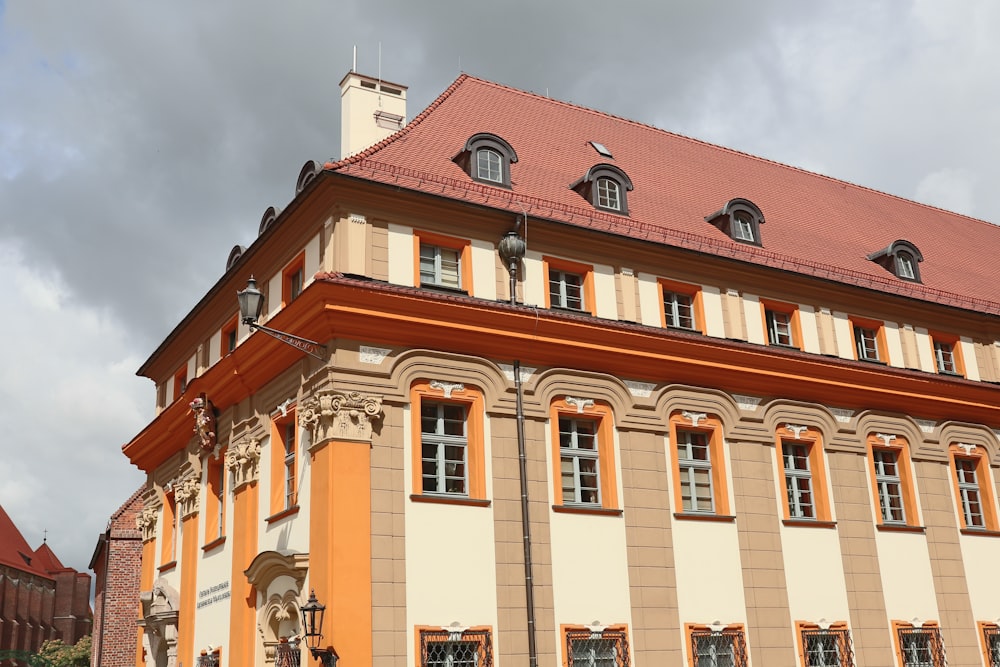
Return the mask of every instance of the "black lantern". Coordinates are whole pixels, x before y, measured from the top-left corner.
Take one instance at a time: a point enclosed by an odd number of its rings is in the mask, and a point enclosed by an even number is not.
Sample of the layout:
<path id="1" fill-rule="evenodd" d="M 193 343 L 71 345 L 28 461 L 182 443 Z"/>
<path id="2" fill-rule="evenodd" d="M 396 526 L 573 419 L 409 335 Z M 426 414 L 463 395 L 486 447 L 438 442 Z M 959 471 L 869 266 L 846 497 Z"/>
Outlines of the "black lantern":
<path id="1" fill-rule="evenodd" d="M 309 598 L 306 604 L 300 607 L 302 618 L 304 634 L 308 647 L 313 657 L 321 662 L 324 667 L 336 667 L 339 657 L 333 647 L 319 648 L 323 637 L 322 630 L 325 612 L 325 605 L 320 604 L 312 589 Z"/>
<path id="2" fill-rule="evenodd" d="M 250 325 L 255 324 L 262 312 L 264 301 L 264 296 L 262 292 L 257 289 L 255 279 L 251 276 L 245 289 L 237 293 L 240 307 L 240 316 L 242 323 Z"/>
<path id="3" fill-rule="evenodd" d="M 502 261 L 509 272 L 510 280 L 510 303 L 514 304 L 516 300 L 516 278 L 518 266 L 525 255 L 526 251 L 526 243 L 515 229 L 506 233 L 499 242 L 498 247 L 498 251 Z"/>

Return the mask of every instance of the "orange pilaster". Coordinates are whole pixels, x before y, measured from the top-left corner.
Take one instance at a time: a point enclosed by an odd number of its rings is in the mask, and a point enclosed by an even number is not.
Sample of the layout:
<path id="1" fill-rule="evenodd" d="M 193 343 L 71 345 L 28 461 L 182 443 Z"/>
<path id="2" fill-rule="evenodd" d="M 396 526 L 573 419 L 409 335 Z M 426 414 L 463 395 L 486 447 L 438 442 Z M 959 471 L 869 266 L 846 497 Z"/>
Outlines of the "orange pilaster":
<path id="1" fill-rule="evenodd" d="M 181 535 L 182 545 L 180 596 L 180 613 L 178 619 L 178 638 L 177 654 L 179 663 L 194 663 L 194 617 L 197 598 L 198 530 L 198 514 L 191 514 L 182 519 Z"/>
<path id="2" fill-rule="evenodd" d="M 228 661 L 229 665 L 255 665 L 256 609 L 256 592 L 249 583 L 244 572 L 257 554 L 257 529 L 258 487 L 255 481 L 237 489 L 234 497 L 233 510 L 233 546 L 232 557 L 230 631 Z"/>
<path id="3" fill-rule="evenodd" d="M 154 562 L 156 550 L 156 543 L 154 539 L 143 542 L 140 578 L 140 591 L 151 591 L 154 579 Z M 140 667 L 145 665 L 143 646 L 143 629 L 139 628 L 137 639 L 135 665 Z M 141 603 L 137 612 L 138 617 L 142 617 Z"/>

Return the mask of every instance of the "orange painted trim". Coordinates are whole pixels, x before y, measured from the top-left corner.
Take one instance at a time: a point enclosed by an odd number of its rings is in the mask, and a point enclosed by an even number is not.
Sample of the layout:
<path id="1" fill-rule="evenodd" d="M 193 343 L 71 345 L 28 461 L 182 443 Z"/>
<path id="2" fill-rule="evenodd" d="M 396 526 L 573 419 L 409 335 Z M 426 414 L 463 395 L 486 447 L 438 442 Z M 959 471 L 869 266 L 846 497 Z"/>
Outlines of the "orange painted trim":
<path id="1" fill-rule="evenodd" d="M 693 650 L 692 633 L 699 632 L 711 631 L 710 627 L 703 624 L 687 623 L 684 625 L 685 637 L 685 644 L 689 667 L 695 667 L 695 658 Z M 722 631 L 739 632 L 743 635 L 744 644 L 747 654 L 749 658 L 749 647 L 747 640 L 745 628 L 742 623 L 736 623 L 725 626 Z"/>
<path id="2" fill-rule="evenodd" d="M 173 377 L 173 386 L 172 401 L 176 401 L 186 392 L 187 374 L 187 365 L 185 361 L 184 367 L 176 372 Z"/>
<path id="3" fill-rule="evenodd" d="M 876 433 L 870 433 L 866 440 L 867 455 L 874 515 L 877 529 L 898 530 L 902 528 L 918 528 L 923 531 L 921 520 L 917 507 L 913 475 L 909 451 L 910 447 L 905 437 L 897 434 L 891 445 L 886 446 L 882 440 L 876 437 Z M 906 521 L 905 526 L 897 524 L 887 524 L 883 523 L 873 452 L 876 449 L 896 451 L 897 457 L 897 467 Z"/>
<path id="4" fill-rule="evenodd" d="M 451 628 L 439 626 L 415 625 L 414 628 L 414 637 L 415 647 L 414 654 L 416 667 L 423 667 L 426 663 L 426 656 L 422 655 L 421 646 L 421 638 L 422 633 L 427 632 L 439 633 L 443 631 L 448 632 Z M 468 627 L 466 631 L 476 633 L 489 633 L 490 642 L 495 644 L 494 638 L 494 634 L 492 626 L 486 625 Z M 479 642 L 481 649 L 478 655 L 483 656 L 480 660 L 480 664 L 476 667 L 485 667 L 484 656 L 485 658 L 485 648 L 482 641 Z M 497 647 L 494 645 L 492 649 L 492 654 L 497 655 Z M 463 636 L 463 641 L 467 640 Z"/>
<path id="5" fill-rule="evenodd" d="M 977 633 L 983 658 L 983 665 L 991 665 L 990 648 L 986 639 L 986 630 L 994 630 L 998 628 L 998 624 L 994 622 L 977 621 Z"/>
<path id="6" fill-rule="evenodd" d="M 768 339 L 767 323 L 766 312 L 770 311 L 782 313 L 789 315 L 790 326 L 792 341 L 790 346 L 784 346 L 802 350 L 803 339 L 798 305 L 775 301 L 768 299 L 760 299 L 761 316 L 764 327 L 765 339 L 769 345 L 776 345 Z"/>
<path id="7" fill-rule="evenodd" d="M 195 661 L 194 637 L 195 631 L 195 615 L 197 595 L 198 541 L 198 513 L 193 513 L 182 519 L 182 535 L 180 585 L 179 598 L 185 602 L 180 605 L 177 630 L 177 659 L 179 665 L 190 661 L 192 665 Z"/>
<path id="8" fill-rule="evenodd" d="M 444 389 L 431 388 L 429 380 L 418 380 L 411 385 L 410 394 L 411 429 L 412 493 L 430 498 L 452 499 L 460 501 L 464 499 L 475 500 L 487 500 L 485 464 L 486 458 L 484 428 L 485 410 L 482 390 L 470 385 L 465 385 L 463 389 L 453 388 L 450 398 L 446 398 Z M 454 496 L 446 494 L 423 494 L 421 431 L 421 405 L 423 400 L 464 405 L 466 409 L 466 444 L 468 487 L 466 496 Z"/>
<path id="9" fill-rule="evenodd" d="M 851 332 L 852 346 L 852 351 L 856 360 L 882 363 L 888 365 L 890 361 L 885 334 L 885 327 L 883 321 L 875 320 L 853 316 L 849 316 L 849 324 Z M 857 341 L 854 332 L 854 327 L 859 327 L 876 331 L 876 341 L 878 356 L 878 360 L 859 359 L 857 349 Z"/>
<path id="10" fill-rule="evenodd" d="M 161 523 L 160 552 L 161 569 L 170 563 L 177 560 L 176 547 L 177 509 L 173 492 L 164 495 L 160 519 Z"/>
<path id="11" fill-rule="evenodd" d="M 949 447 L 949 464 L 955 501 L 957 506 L 960 525 L 964 533 L 973 534 L 999 531 L 992 472 L 989 462 L 989 453 L 978 445 L 968 454 L 954 442 Z M 984 526 L 980 529 L 966 524 L 964 511 L 962 507 L 957 471 L 956 459 L 962 459 L 974 462 Z"/>
<path id="12" fill-rule="evenodd" d="M 706 329 L 705 324 L 704 306 L 701 286 L 679 282 L 663 278 L 657 278 L 657 285 L 661 327 L 667 328 L 664 300 L 664 293 L 668 292 L 687 295 L 692 298 L 692 304 L 694 320 L 694 331 L 704 334 Z"/>
<path id="13" fill-rule="evenodd" d="M 550 417 L 552 441 L 552 457 L 554 493 L 554 505 L 566 507 L 595 507 L 589 506 L 566 505 L 562 493 L 562 480 L 559 423 L 559 417 L 597 421 L 596 435 L 598 443 L 598 464 L 601 499 L 600 508 L 619 510 L 614 441 L 614 417 L 612 409 L 606 404 L 596 401 L 591 405 L 585 406 L 581 414 L 576 406 L 568 403 L 563 399 L 554 400 L 550 408 Z"/>
<path id="14" fill-rule="evenodd" d="M 593 273 L 593 265 L 548 256 L 544 256 L 542 261 L 544 286 L 545 308 L 552 308 L 550 288 L 550 269 L 580 275 L 582 279 L 583 302 L 581 311 L 596 316 L 596 296 Z"/>
<path id="15" fill-rule="evenodd" d="M 473 296 L 471 244 L 470 240 L 419 230 L 413 230 L 414 244 L 414 286 L 421 286 L 420 271 L 420 245 L 424 244 L 446 248 L 459 251 L 461 289 L 466 292 L 469 296 Z"/>
<path id="16" fill-rule="evenodd" d="M 818 624 L 804 621 L 796 621 L 795 626 L 797 645 L 797 653 L 800 667 L 808 667 L 804 647 L 804 640 L 803 633 L 809 631 L 818 631 L 820 628 Z M 846 621 L 840 621 L 829 625 L 829 631 L 849 631 L 849 627 Z M 854 667 L 851 663 L 847 662 L 848 655 L 841 655 L 841 667 Z"/>
<path id="17" fill-rule="evenodd" d="M 898 630 L 901 629 L 913 628 L 915 627 L 912 623 L 904 621 L 893 620 L 891 623 L 893 639 L 893 643 L 898 667 L 905 667 L 902 652 L 899 633 Z M 939 628 L 938 621 L 925 621 L 921 627 L 924 628 Z M 934 667 L 945 667 L 936 665 Z"/>
<path id="18" fill-rule="evenodd" d="M 568 632 L 590 631 L 589 627 L 577 624 L 560 624 L 559 631 L 561 648 L 562 662 L 563 667 L 568 667 Z M 632 639 L 630 636 L 628 624 L 616 624 L 605 627 L 603 631 L 619 632 L 624 633 L 626 639 L 628 643 L 630 654 L 632 650 Z M 626 664 L 634 664 L 630 656 Z"/>
<path id="19" fill-rule="evenodd" d="M 802 432 L 797 439 L 794 432 L 787 429 L 782 425 L 778 428 L 775 438 L 775 450 L 777 462 L 777 475 L 782 484 L 782 500 L 783 518 L 787 525 L 802 525 L 812 523 L 833 523 L 829 488 L 827 477 L 824 446 L 821 432 L 811 427 Z M 810 472 L 810 481 L 813 499 L 814 517 L 810 519 L 791 517 L 787 491 L 787 483 L 784 466 L 783 443 L 803 445 L 807 447 Z"/>
<path id="20" fill-rule="evenodd" d="M 692 425 L 690 421 L 682 416 L 682 411 L 678 410 L 670 414 L 669 423 L 670 433 L 669 450 L 676 517 L 710 517 L 714 515 L 728 518 L 732 509 L 729 501 L 728 480 L 726 472 L 726 461 L 723 424 L 717 416 L 710 414 L 699 420 L 697 426 Z M 709 451 L 715 511 L 711 513 L 684 511 L 679 468 L 679 457 L 677 449 L 678 437 L 678 430 L 707 434 L 709 438 Z"/>
<path id="21" fill-rule="evenodd" d="M 147 540 L 142 543 L 142 557 L 140 573 L 140 591 L 147 592 L 152 590 L 155 574 L 155 562 L 156 544 L 155 540 Z M 140 627 L 137 634 L 136 643 L 135 663 L 137 667 L 146 665 L 145 652 L 143 646 L 143 637 L 144 629 Z M 143 618 L 142 606 L 140 602 L 136 611 L 136 618 Z"/>
<path id="22" fill-rule="evenodd" d="M 272 417 L 270 426 L 271 434 L 269 445 L 271 451 L 269 512 L 271 517 L 278 515 L 291 508 L 298 506 L 298 477 L 301 466 L 300 455 L 299 430 L 296 418 L 295 406 L 289 406 L 284 416 Z M 285 465 L 286 447 L 286 430 L 290 425 L 292 433 L 292 446 L 295 458 L 295 464 L 292 482 L 292 500 L 290 504 L 286 504 L 285 482 L 286 469 Z"/>
<path id="23" fill-rule="evenodd" d="M 283 270 L 282 273 L 282 293 L 281 308 L 286 307 L 294 300 L 291 293 L 292 283 L 292 279 L 296 273 L 301 273 L 300 295 L 305 288 L 304 257 L 305 253 L 303 249 Z"/>
<path id="24" fill-rule="evenodd" d="M 258 527 L 259 487 L 257 482 L 251 482 L 236 489 L 233 498 L 233 525 L 230 615 L 229 665 L 254 665 L 255 647 L 254 633 L 245 630 L 255 627 L 257 592 L 247 579 L 245 571 L 257 554 L 258 540 Z"/>
<path id="25" fill-rule="evenodd" d="M 239 316 L 237 313 L 221 327 L 220 358 L 225 357 L 236 349 L 230 350 L 228 345 L 228 341 L 231 333 L 235 337 L 238 344 L 238 334 Z"/>
<path id="26" fill-rule="evenodd" d="M 955 370 L 954 374 L 964 377 L 966 377 L 966 367 L 960 337 L 953 334 L 948 334 L 943 332 L 931 330 L 928 334 L 931 340 L 931 354 L 934 366 L 934 372 L 947 375 L 938 369 L 936 354 L 933 347 L 935 342 L 940 342 L 949 343 L 952 347 L 952 353 Z"/>

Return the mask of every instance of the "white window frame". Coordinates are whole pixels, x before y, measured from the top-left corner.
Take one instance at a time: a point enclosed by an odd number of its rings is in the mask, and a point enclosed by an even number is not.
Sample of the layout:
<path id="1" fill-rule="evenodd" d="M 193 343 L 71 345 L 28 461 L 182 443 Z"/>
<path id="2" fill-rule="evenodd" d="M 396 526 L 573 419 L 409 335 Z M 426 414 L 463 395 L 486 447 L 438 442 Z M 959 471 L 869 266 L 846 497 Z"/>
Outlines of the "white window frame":
<path id="1" fill-rule="evenodd" d="M 563 496 L 562 501 L 564 505 L 601 506 L 600 420 L 594 419 L 581 419 L 560 415 L 558 419 L 558 428 L 560 440 L 560 482 Z M 567 463 L 571 466 L 572 488 L 572 497 L 568 497 L 563 468 Z M 594 487 L 584 485 L 583 478 L 592 475 L 594 480 Z M 588 433 L 581 433 L 580 427 L 584 423 L 592 430 Z M 593 447 L 581 447 L 588 437 Z M 593 464 L 593 471 L 583 470 L 586 464 Z M 584 498 L 586 493 L 592 493 L 594 500 Z"/>
<path id="2" fill-rule="evenodd" d="M 986 529 L 986 522 L 983 507 L 983 499 L 977 473 L 977 461 L 974 459 L 955 456 L 954 461 L 959 493 L 959 500 L 962 508 L 965 527 L 969 529 Z M 973 506 L 978 507 L 976 511 Z"/>
<path id="3" fill-rule="evenodd" d="M 681 292 L 663 290 L 663 303 L 666 326 L 691 331 L 696 330 L 696 321 L 694 303 L 694 296 Z M 682 323 L 685 319 L 690 322 L 690 326 L 686 326 Z M 683 309 L 687 309 L 687 315 L 682 314 Z M 682 300 L 687 302 L 682 304 Z"/>
<path id="4" fill-rule="evenodd" d="M 854 324 L 853 328 L 856 350 L 859 360 L 870 361 L 881 361 L 881 352 L 878 345 L 878 330 L 864 326 Z"/>
<path id="5" fill-rule="evenodd" d="M 792 324 L 792 314 L 784 311 L 769 309 L 765 309 L 765 318 L 767 329 L 768 340 L 769 344 L 790 347 L 795 347 Z"/>
<path id="6" fill-rule="evenodd" d="M 621 203 L 620 184 L 615 180 L 608 177 L 601 177 L 597 179 L 597 207 L 615 211 L 621 211 L 622 207 Z"/>
<path id="7" fill-rule="evenodd" d="M 458 249 L 421 242 L 419 248 L 419 260 L 420 282 L 421 286 L 427 285 L 449 289 L 462 290 L 462 250 Z M 454 261 L 443 256 L 443 253 L 454 253 Z M 425 262 L 429 263 L 425 271 Z M 453 275 L 453 285 L 451 280 Z"/>
<path id="8" fill-rule="evenodd" d="M 295 419 L 283 425 L 284 435 L 283 442 L 285 453 L 283 458 L 285 471 L 284 478 L 284 509 L 289 509 L 295 505 L 296 487 L 296 458 L 297 460 L 296 426 Z"/>
<path id="9" fill-rule="evenodd" d="M 687 513 L 716 514 L 715 492 L 712 465 L 712 451 L 711 434 L 698 431 L 691 431 L 678 428 L 676 432 L 677 442 L 674 447 L 677 453 L 681 501 L 681 511 Z M 708 481 L 708 501 L 709 509 L 701 509 L 700 506 L 706 499 L 699 494 L 698 476 L 699 472 L 704 472 Z M 705 459 L 695 458 L 695 452 L 703 447 L 705 454 Z M 703 439 L 703 443 L 692 442 L 692 436 L 697 439 Z M 683 507 L 687 496 L 688 507 Z"/>
<path id="10" fill-rule="evenodd" d="M 423 399 L 420 404 L 421 442 L 421 494 L 468 497 L 469 493 L 468 436 L 469 410 L 467 405 L 459 403 Z M 446 434 L 445 421 L 457 421 L 445 416 L 446 408 L 453 408 L 462 411 L 462 435 Z M 434 432 L 424 430 L 425 417 L 424 410 L 429 407 L 435 407 Z M 460 448 L 461 459 L 448 459 L 447 454 L 449 448 Z M 428 463 L 434 463 L 434 476 L 428 476 L 422 468 Z M 425 449 L 433 446 L 434 452 L 432 457 L 427 457 Z M 426 488 L 429 479 L 433 479 L 435 488 L 430 490 Z M 449 483 L 461 480 L 460 489 Z M 449 466 L 454 466 L 453 474 L 449 474 Z M 462 471 L 461 475 L 456 474 L 460 466 Z"/>
<path id="11" fill-rule="evenodd" d="M 903 488 L 903 481 L 900 475 L 900 452 L 894 449 L 882 448 L 872 448 L 872 454 L 880 511 L 883 523 L 899 525 L 906 525 L 907 521 L 905 505 L 905 494 Z M 892 502 L 893 498 L 898 501 L 898 507 L 899 519 L 888 514 L 893 511 Z M 893 484 L 897 490 L 896 494 L 891 491 Z M 891 466 L 892 472 L 887 472 L 887 467 Z M 892 456 L 892 461 L 887 460 L 886 456 Z"/>
<path id="12" fill-rule="evenodd" d="M 954 345 L 946 341 L 933 340 L 933 345 L 936 368 L 939 373 L 957 373 L 957 367 L 954 356 Z"/>
<path id="13" fill-rule="evenodd" d="M 581 274 L 550 268 L 548 272 L 550 302 L 551 306 L 577 311 L 584 311 L 586 306 L 584 295 L 584 289 L 585 277 Z M 578 293 L 577 297 L 571 297 L 569 291 L 570 287 L 575 287 Z M 573 285 L 569 278 L 574 278 L 578 282 Z M 574 301 L 578 301 L 578 306 L 570 305 Z"/>
<path id="14" fill-rule="evenodd" d="M 733 239 L 752 243 L 756 243 L 753 221 L 749 213 L 738 211 L 733 214 Z"/>
<path id="15" fill-rule="evenodd" d="M 476 150 L 476 177 L 479 180 L 500 184 L 504 184 L 504 175 L 503 171 L 505 158 L 497 151 L 491 148 L 486 147 L 482 147 Z"/>
<path id="16" fill-rule="evenodd" d="M 816 520 L 815 490 L 812 477 L 810 457 L 812 445 L 804 443 L 791 441 L 782 441 L 782 458 L 784 470 L 786 495 L 790 519 L 797 519 Z M 797 459 L 804 463 L 804 469 L 795 465 Z M 805 502 L 803 497 L 807 495 L 811 498 L 811 502 Z"/>

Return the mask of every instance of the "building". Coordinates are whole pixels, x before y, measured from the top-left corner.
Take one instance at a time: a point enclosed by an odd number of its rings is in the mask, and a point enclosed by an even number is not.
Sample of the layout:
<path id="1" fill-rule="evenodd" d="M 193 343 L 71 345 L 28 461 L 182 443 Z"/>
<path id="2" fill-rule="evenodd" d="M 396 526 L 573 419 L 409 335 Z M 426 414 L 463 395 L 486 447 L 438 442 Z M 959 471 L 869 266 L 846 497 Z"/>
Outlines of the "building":
<path id="1" fill-rule="evenodd" d="M 157 384 L 157 416 L 123 450 L 148 476 L 143 511 L 142 617 L 136 664 L 285 665 L 291 652 L 308 661 L 298 611 L 312 590 L 326 608 L 323 645 L 334 645 L 344 667 L 472 666 L 841 665 L 1000 665 L 997 482 L 1000 463 L 1000 302 L 996 297 L 1000 227 L 463 74 L 405 128 L 405 88 L 351 72 L 342 83 L 348 157 L 325 164 L 306 162 L 287 207 L 266 209 L 254 244 L 232 249 L 225 273 L 138 370 Z M 265 299 L 260 323 L 298 339 L 247 327 L 233 297 L 253 276 Z"/>
<path id="2" fill-rule="evenodd" d="M 139 589 L 142 549 L 142 535 L 137 525 L 137 520 L 142 510 L 144 487 L 139 489 L 111 515 L 106 530 L 99 538 L 88 567 L 95 575 L 94 614 L 91 664 L 95 667 L 130 667 L 135 664 L 135 639 L 138 629 Z"/>
<path id="3" fill-rule="evenodd" d="M 0 654 L 7 651 L 36 652 L 44 641 L 58 639 L 71 645 L 91 632 L 91 613 L 89 605 L 90 581 L 89 575 L 64 566 L 45 541 L 38 549 L 32 550 L 4 509 L 0 505 Z"/>

